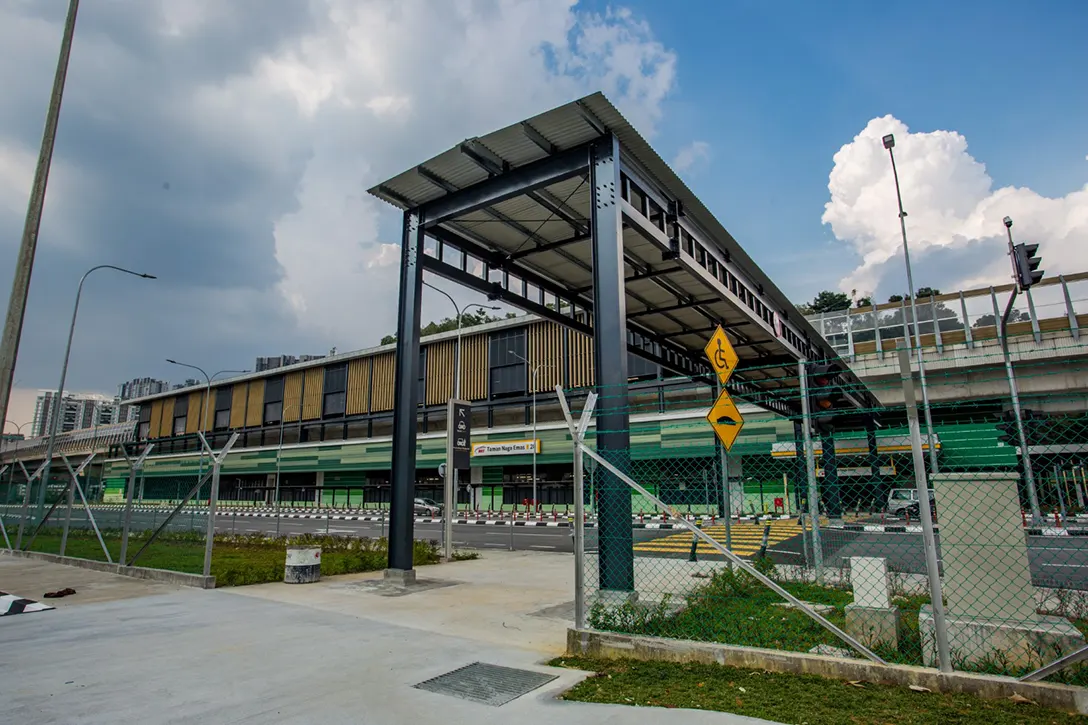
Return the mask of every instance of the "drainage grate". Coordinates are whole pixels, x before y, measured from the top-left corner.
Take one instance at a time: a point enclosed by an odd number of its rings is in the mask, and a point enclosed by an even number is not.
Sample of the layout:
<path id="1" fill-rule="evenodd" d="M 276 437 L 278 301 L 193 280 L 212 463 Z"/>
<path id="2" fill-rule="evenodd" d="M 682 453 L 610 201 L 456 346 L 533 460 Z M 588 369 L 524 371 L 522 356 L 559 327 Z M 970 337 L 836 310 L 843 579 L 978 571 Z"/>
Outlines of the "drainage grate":
<path id="1" fill-rule="evenodd" d="M 494 706 L 501 706 L 556 679 L 555 675 L 476 662 L 432 679 L 416 684 L 415 688 Z"/>

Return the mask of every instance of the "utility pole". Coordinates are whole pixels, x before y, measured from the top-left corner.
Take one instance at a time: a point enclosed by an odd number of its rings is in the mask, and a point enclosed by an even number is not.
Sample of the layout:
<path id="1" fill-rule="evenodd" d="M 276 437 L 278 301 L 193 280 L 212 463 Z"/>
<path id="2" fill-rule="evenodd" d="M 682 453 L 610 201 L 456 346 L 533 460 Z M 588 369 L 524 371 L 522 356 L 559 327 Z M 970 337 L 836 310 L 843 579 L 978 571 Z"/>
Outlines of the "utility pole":
<path id="1" fill-rule="evenodd" d="M 43 136 L 29 200 L 20 247 L 16 262 L 11 294 L 0 344 L 0 421 L 6 418 L 29 290 L 48 178 L 55 141 L 78 7 L 78 0 L 70 0 Z"/>

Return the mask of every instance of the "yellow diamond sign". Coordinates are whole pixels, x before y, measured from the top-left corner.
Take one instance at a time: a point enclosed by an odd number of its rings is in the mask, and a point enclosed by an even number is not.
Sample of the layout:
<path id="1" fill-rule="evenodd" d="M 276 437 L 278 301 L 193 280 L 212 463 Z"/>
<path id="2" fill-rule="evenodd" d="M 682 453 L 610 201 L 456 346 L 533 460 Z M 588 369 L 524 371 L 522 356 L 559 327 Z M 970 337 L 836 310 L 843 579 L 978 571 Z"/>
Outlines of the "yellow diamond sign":
<path id="1" fill-rule="evenodd" d="M 712 367 L 717 374 L 722 385 L 726 383 L 739 362 L 739 358 L 728 339 L 722 327 L 719 325 L 704 349 L 706 355 Z"/>
<path id="2" fill-rule="evenodd" d="M 723 390 L 708 414 L 707 418 L 719 440 L 727 451 L 731 448 L 739 435 L 744 423 L 743 419 L 736 406 L 727 392 Z"/>

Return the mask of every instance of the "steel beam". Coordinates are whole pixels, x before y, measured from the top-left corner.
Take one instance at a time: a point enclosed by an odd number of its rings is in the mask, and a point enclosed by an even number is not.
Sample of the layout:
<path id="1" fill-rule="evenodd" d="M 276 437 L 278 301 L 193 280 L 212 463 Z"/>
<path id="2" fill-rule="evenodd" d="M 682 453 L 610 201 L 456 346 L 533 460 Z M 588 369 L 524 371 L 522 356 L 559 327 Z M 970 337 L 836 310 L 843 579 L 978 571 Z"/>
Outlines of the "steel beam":
<path id="1" fill-rule="evenodd" d="M 591 239 L 588 233 L 577 235 L 566 239 L 540 244 L 535 247 L 515 252 L 506 256 L 511 260 L 518 260 L 539 253 L 557 250 L 571 244 L 587 241 Z"/>
<path id="2" fill-rule="evenodd" d="M 594 357 L 599 405 L 596 423 L 598 453 L 619 471 L 626 472 L 630 467 L 626 333 L 626 293 L 625 289 L 620 186 L 620 146 L 613 136 L 594 145 L 591 165 L 594 301 Z M 626 594 L 634 591 L 633 544 L 631 521 L 631 496 L 623 480 L 607 468 L 600 470 L 599 492 L 600 504 L 598 519 L 599 590 Z"/>
<path id="3" fill-rule="evenodd" d="M 407 573 L 413 569 L 414 498 L 418 393 L 418 372 L 420 349 L 420 325 L 424 240 L 424 220 L 419 209 L 404 212 L 395 368 L 391 496 L 388 548 L 388 569 Z"/>
<path id="4" fill-rule="evenodd" d="M 503 163 L 496 169 L 489 164 L 484 147 L 473 142 L 467 142 L 461 145 L 461 152 L 478 164 L 483 163 L 491 178 L 424 204 L 420 210 L 428 228 L 444 222 L 554 184 L 584 173 L 587 165 L 588 149 L 583 145 L 513 169 Z"/>
<path id="5" fill-rule="evenodd" d="M 655 308 L 650 308 L 633 312 L 628 312 L 627 316 L 629 320 L 635 318 L 687 309 L 695 306 L 713 303 L 720 301 L 716 298 L 707 298 L 699 300 L 694 299 L 668 306 Z"/>

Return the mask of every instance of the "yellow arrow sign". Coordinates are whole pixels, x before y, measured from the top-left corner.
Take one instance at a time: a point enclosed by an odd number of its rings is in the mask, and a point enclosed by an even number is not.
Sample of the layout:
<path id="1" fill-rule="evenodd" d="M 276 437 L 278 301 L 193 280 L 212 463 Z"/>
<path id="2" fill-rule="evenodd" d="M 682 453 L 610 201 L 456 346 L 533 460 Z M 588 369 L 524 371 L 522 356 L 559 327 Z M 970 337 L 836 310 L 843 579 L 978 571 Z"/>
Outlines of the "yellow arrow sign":
<path id="1" fill-rule="evenodd" d="M 719 325 L 704 349 L 706 355 L 712 367 L 717 374 L 722 385 L 725 384 L 739 363 L 739 358 L 728 339 L 722 327 Z"/>
<path id="2" fill-rule="evenodd" d="M 736 406 L 727 392 L 723 390 L 708 414 L 707 419 L 710 423 L 715 433 L 727 451 L 731 448 L 739 435 L 744 423 L 743 419 Z"/>

